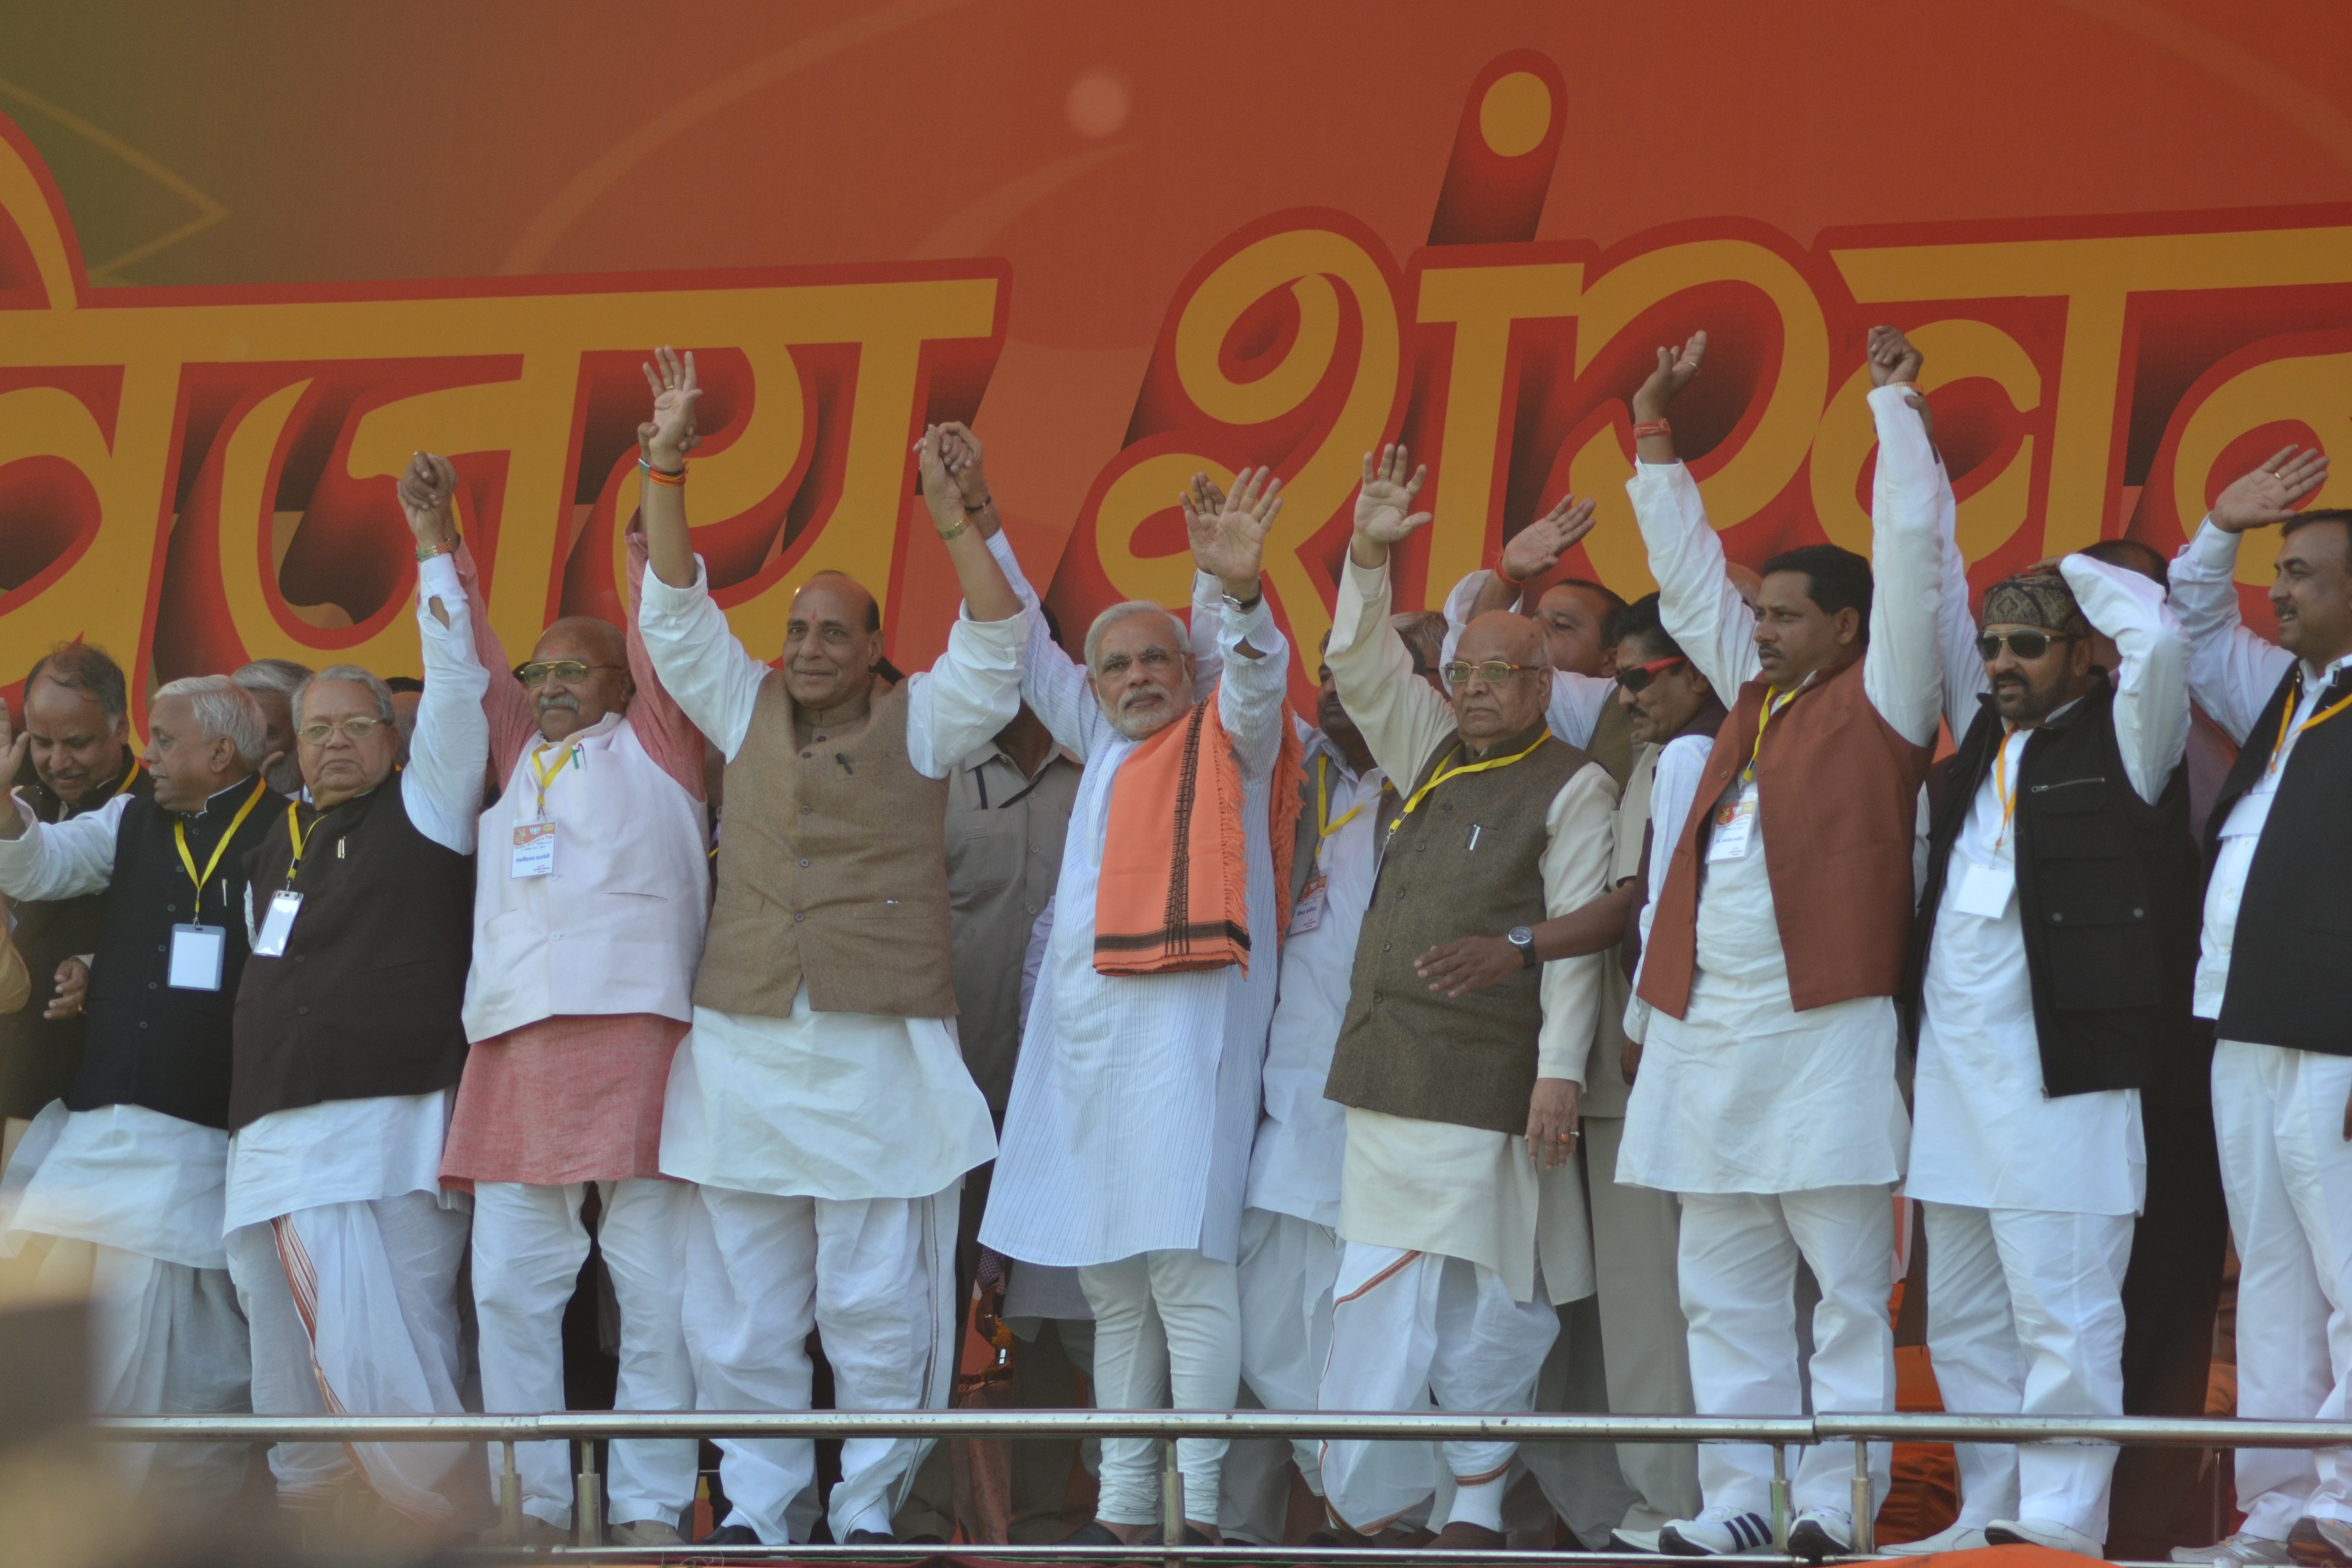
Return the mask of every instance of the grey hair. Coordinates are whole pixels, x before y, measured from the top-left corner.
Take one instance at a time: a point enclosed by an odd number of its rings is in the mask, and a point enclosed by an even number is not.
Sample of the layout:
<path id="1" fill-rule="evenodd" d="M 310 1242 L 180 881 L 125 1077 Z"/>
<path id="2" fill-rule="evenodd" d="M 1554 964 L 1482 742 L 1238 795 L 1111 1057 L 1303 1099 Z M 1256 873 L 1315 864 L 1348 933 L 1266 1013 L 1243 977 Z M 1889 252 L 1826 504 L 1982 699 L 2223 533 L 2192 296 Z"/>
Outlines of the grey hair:
<path id="1" fill-rule="evenodd" d="M 1165 618 L 1177 632 L 1178 652 L 1190 656 L 1190 646 L 1182 626 L 1173 613 L 1157 602 L 1146 600 L 1129 600 L 1114 605 L 1101 612 L 1091 625 L 1083 644 L 1083 658 L 1089 674 L 1096 673 L 1101 643 L 1109 629 L 1119 622 L 1144 614 L 1157 615 Z"/>
<path id="2" fill-rule="evenodd" d="M 276 692 L 291 698 L 312 674 L 309 668 L 290 659 L 271 658 L 253 661 L 232 672 L 229 678 L 240 687 L 254 692 Z"/>
<path id="3" fill-rule="evenodd" d="M 154 691 L 150 705 L 168 698 L 186 698 L 205 742 L 225 737 L 231 739 L 242 764 L 257 768 L 266 756 L 267 721 L 256 699 L 229 677 L 216 675 L 178 679 Z"/>
<path id="4" fill-rule="evenodd" d="M 319 681 L 348 681 L 366 687 L 373 696 L 379 722 L 396 726 L 396 715 L 392 691 L 383 679 L 366 668 L 354 665 L 336 665 L 307 676 L 295 689 L 292 700 L 293 718 L 299 731 L 303 721 L 303 706 L 309 690 Z"/>

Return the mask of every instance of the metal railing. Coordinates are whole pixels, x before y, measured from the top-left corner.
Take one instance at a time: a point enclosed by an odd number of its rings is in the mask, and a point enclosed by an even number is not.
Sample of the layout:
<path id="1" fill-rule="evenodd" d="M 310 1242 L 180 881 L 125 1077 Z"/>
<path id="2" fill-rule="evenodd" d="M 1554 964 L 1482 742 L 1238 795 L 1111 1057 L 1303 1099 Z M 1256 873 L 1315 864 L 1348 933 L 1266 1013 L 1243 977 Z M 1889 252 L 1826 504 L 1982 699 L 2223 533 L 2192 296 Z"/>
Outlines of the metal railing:
<path id="1" fill-rule="evenodd" d="M 1354 1413 L 954 1409 L 898 1412 L 564 1412 L 541 1415 L 109 1416 L 89 1424 L 99 1439 L 127 1442 L 482 1442 L 500 1445 L 501 1509 L 509 1530 L 519 1522 L 518 1442 L 567 1440 L 575 1453 L 574 1560 L 644 1561 L 646 1551 L 596 1548 L 603 1533 L 595 1444 L 617 1438 L 833 1438 L 912 1436 L 932 1438 L 1076 1438 L 1143 1435 L 1161 1439 L 1163 1528 L 1167 1542 L 1181 1542 L 1186 1514 L 1175 1446 L 1178 1438 L 1292 1438 L 1544 1442 L 1742 1442 L 1772 1448 L 1771 1518 L 1775 1552 L 1786 1556 L 1791 1518 L 1789 1450 L 1839 1441 L 1853 1444 L 1854 1554 L 1873 1552 L 1870 1445 L 1885 1442 L 2074 1442 L 2223 1449 L 2259 1447 L 2321 1449 L 2352 1447 L 2352 1423 L 2151 1417 L 2073 1417 L 1870 1413 L 1790 1417 Z M 1087 1547 L 973 1544 L 957 1550 L 968 1554 L 1082 1562 L 1159 1557 L 1272 1563 L 1328 1562 L 1327 1549 L 1156 1545 Z M 794 1558 L 906 1562 L 908 1545 L 793 1546 Z M 1428 1549 L 1350 1550 L 1349 1563 L 1439 1562 Z M 691 1548 L 695 1558 L 776 1555 L 780 1547 Z M 1448 1552 L 1448 1562 L 1526 1562 L 1530 1552 Z M 1546 1560 L 1606 1562 L 1612 1554 L 1546 1552 Z"/>

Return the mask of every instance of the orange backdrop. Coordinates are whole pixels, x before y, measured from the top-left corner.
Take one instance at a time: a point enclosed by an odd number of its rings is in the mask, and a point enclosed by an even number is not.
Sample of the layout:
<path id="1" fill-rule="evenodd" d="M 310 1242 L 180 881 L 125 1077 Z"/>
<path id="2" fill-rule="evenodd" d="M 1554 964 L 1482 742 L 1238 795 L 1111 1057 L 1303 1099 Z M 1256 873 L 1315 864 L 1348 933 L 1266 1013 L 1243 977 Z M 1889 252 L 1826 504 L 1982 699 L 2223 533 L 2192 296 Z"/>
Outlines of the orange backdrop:
<path id="1" fill-rule="evenodd" d="M 613 519 L 633 504 L 636 361 L 657 341 L 697 347 L 713 386 L 690 501 L 714 575 L 747 643 L 772 652 L 792 584 L 822 565 L 851 569 L 883 594 L 898 661 L 921 664 L 940 646 L 954 588 L 913 510 L 906 446 L 926 417 L 973 417 L 1023 557 L 1068 624 L 1110 596 L 1183 597 L 1175 476 L 1271 461 L 1291 484 L 1268 578 L 1295 637 L 1320 633 L 1360 452 L 1400 433 L 1433 465 L 1437 521 L 1407 563 L 1406 598 L 1432 598 L 1563 490 L 1600 495 L 1603 520 L 1579 566 L 1631 594 L 1649 585 L 1621 489 L 1631 460 L 1623 401 L 1656 344 L 1706 326 L 1717 350 L 1676 422 L 1733 554 L 1751 561 L 1793 539 L 1865 540 L 1870 427 L 1858 394 L 1863 332 L 1890 320 L 1920 337 L 1978 581 L 2056 548 L 2127 531 L 2169 551 L 2219 484 L 2283 438 L 2342 445 L 2352 397 L 2352 30 L 2335 0 L 1996 0 L 1958 11 L 1827 0 L 1777 6 L 1515 4 L 1139 6 L 1041 0 L 644 5 L 186 6 L 152 3 L 55 7 L 15 23 L 0 84 L 0 679 L 62 635 L 104 642 L 149 681 L 271 653 L 414 668 L 407 562 L 388 477 L 417 446 L 459 456 L 465 521 L 489 568 L 494 622 L 517 653 L 555 612 L 612 606 Z"/>

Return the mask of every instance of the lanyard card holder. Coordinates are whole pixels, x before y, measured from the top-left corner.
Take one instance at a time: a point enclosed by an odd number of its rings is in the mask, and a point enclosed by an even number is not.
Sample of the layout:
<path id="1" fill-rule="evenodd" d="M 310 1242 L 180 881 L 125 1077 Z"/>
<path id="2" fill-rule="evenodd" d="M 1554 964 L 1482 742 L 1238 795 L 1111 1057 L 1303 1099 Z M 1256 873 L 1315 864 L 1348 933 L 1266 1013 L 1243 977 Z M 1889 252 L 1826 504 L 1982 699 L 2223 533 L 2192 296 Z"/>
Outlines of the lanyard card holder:
<path id="1" fill-rule="evenodd" d="M 171 988 L 215 992 L 220 991 L 224 976 L 226 936 L 226 928 L 198 924 L 174 924 L 172 929 L 168 967 L 168 984 Z"/>
<path id="2" fill-rule="evenodd" d="M 303 901 L 303 893 L 289 888 L 281 889 L 273 896 L 251 950 L 256 956 L 284 957 L 293 922 Z"/>

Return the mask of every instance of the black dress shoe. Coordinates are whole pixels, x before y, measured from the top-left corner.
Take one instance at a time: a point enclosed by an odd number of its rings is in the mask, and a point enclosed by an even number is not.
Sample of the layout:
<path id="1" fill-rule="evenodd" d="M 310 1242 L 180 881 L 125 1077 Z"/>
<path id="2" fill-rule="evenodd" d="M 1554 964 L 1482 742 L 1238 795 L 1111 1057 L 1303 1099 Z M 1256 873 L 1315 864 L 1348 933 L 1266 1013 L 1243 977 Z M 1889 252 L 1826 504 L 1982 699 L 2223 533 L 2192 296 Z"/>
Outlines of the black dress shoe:
<path id="1" fill-rule="evenodd" d="M 739 1545 L 756 1545 L 761 1543 L 757 1531 L 749 1526 L 737 1524 L 721 1524 L 695 1544 L 718 1546 Z"/>
<path id="2" fill-rule="evenodd" d="M 845 1544 L 852 1545 L 897 1544 L 897 1537 L 887 1532 L 867 1530 L 851 1530 Z"/>

